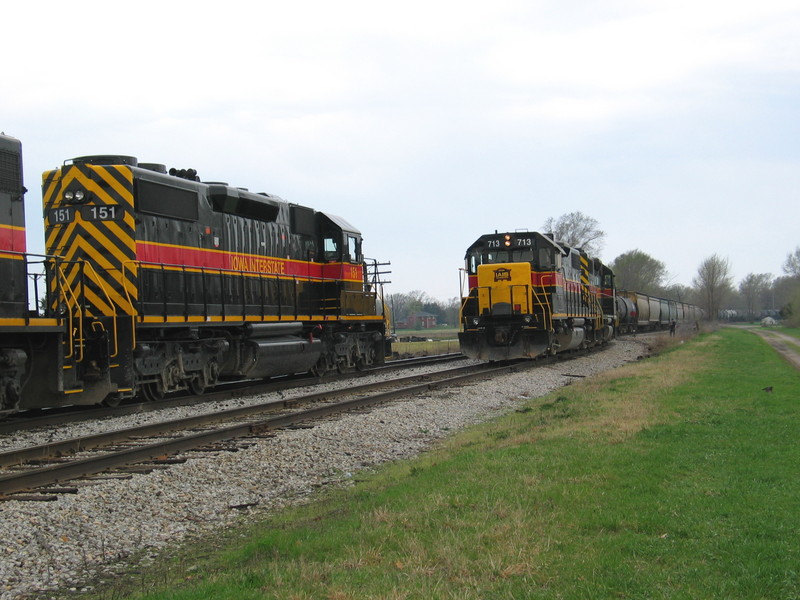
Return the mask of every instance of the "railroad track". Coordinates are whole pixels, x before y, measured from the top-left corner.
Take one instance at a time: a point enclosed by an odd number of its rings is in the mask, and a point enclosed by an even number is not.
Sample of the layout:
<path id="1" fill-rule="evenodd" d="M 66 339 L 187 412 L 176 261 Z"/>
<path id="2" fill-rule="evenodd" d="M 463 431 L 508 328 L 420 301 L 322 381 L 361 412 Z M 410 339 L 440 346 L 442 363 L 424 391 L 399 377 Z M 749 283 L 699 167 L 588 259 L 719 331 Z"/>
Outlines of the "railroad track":
<path id="1" fill-rule="evenodd" d="M 219 449 L 218 444 L 232 444 L 267 435 L 272 431 L 431 390 L 464 383 L 477 378 L 484 378 L 537 366 L 539 361 L 520 361 L 506 364 L 481 364 L 454 368 L 430 374 L 410 376 L 336 390 L 329 390 L 295 398 L 268 402 L 221 412 L 120 430 L 0 453 L 0 466 L 14 469 L 0 476 L 0 499 L 51 500 L 57 493 L 76 492 L 78 487 L 63 487 L 66 482 L 146 462 L 154 463 L 142 468 L 151 470 L 173 461 L 181 453 L 202 448 Z"/>
<path id="2" fill-rule="evenodd" d="M 346 373 L 336 376 L 327 376 L 322 379 L 308 375 L 276 378 L 268 381 L 248 381 L 220 384 L 215 390 L 207 392 L 200 396 L 188 394 L 167 398 L 157 402 L 129 402 L 116 407 L 94 406 L 75 406 L 22 413 L 8 417 L 0 422 L 0 435 L 31 429 L 123 416 L 230 399 L 238 397 L 284 391 L 321 383 L 328 383 L 343 379 L 358 378 L 383 372 L 387 372 L 434 364 L 442 364 L 459 360 L 467 360 L 459 353 L 446 354 L 388 361 L 385 365 L 364 371 Z"/>

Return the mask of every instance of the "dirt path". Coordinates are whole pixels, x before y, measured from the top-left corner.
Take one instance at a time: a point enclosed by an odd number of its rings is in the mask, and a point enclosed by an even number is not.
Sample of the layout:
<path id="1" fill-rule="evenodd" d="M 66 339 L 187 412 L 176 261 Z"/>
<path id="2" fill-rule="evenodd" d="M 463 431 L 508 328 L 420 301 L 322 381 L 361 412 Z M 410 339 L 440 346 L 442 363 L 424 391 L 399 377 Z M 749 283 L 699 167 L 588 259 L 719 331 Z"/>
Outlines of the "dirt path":
<path id="1" fill-rule="evenodd" d="M 800 339 L 788 335 L 775 330 L 752 327 L 746 329 L 758 335 L 768 343 L 780 354 L 796 368 L 800 370 Z"/>

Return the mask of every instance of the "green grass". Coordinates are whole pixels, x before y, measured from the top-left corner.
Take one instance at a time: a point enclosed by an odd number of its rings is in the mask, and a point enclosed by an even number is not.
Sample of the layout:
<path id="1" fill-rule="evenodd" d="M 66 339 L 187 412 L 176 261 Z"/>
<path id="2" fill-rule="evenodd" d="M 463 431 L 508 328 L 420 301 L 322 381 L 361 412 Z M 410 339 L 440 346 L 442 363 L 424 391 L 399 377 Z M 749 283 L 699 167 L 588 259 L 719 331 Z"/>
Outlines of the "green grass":
<path id="1" fill-rule="evenodd" d="M 781 332 L 792 336 L 800 339 L 800 328 L 781 327 L 776 330 Z"/>
<path id="2" fill-rule="evenodd" d="M 422 356 L 461 352 L 458 340 L 458 328 L 452 327 L 438 327 L 430 329 L 399 329 L 394 333 L 399 339 L 410 336 L 426 338 L 432 341 L 412 342 L 392 342 L 392 352 L 395 357 Z"/>
<path id="3" fill-rule="evenodd" d="M 430 356 L 440 354 L 456 353 L 460 352 L 459 340 L 434 340 L 430 341 L 420 342 L 392 342 L 392 353 L 400 357 L 411 356 Z"/>
<path id="4" fill-rule="evenodd" d="M 800 385 L 797 373 L 754 334 L 727 328 L 668 350 L 660 356 L 564 388 L 495 421 L 471 429 L 416 461 L 387 466 L 348 489 L 334 491 L 310 505 L 282 513 L 253 528 L 232 534 L 236 541 L 209 559 L 184 553 L 165 569 L 143 574 L 133 585 L 146 599 L 224 598 L 342 599 L 636 598 L 800 598 Z M 123 597 L 120 586 L 102 597 Z"/>
<path id="5" fill-rule="evenodd" d="M 459 331 L 458 327 L 449 327 L 436 326 L 438 327 L 423 329 L 397 329 L 393 332 L 397 337 L 414 336 L 430 338 L 435 340 L 446 339 L 456 339 Z"/>

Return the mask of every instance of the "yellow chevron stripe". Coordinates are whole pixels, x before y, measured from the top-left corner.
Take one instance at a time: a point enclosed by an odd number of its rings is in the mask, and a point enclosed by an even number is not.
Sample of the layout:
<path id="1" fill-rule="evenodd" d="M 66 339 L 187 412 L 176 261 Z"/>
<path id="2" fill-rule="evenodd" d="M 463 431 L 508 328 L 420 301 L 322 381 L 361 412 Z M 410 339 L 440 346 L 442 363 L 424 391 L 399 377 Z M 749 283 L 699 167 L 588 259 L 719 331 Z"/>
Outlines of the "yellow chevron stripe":
<path id="1" fill-rule="evenodd" d="M 53 201 L 53 197 L 59 187 L 60 175 L 60 170 L 52 170 L 50 171 L 46 171 L 42 176 L 42 184 L 43 188 L 42 192 L 43 196 L 43 204 L 45 207 Z"/>
<path id="2" fill-rule="evenodd" d="M 86 231 L 94 240 L 102 242 L 103 250 L 115 257 L 119 264 L 133 256 L 132 253 L 126 253 L 120 250 L 116 241 L 112 241 L 100 231 L 94 223 L 87 221 L 80 221 Z M 130 235 L 123 234 L 122 238 L 118 241 L 123 242 L 127 238 L 129 242 L 126 246 L 129 250 L 133 251 L 132 241 Z M 105 259 L 103 268 L 112 268 L 112 263 Z M 89 254 L 94 258 L 98 250 L 94 249 Z M 75 218 L 80 220 L 80 217 Z M 98 264 L 101 262 L 98 259 Z"/>
<path id="3" fill-rule="evenodd" d="M 105 182 L 121 196 L 121 200 L 124 200 L 129 206 L 133 206 L 133 199 L 130 187 L 133 181 L 133 175 L 131 169 L 126 166 L 112 166 L 114 167 L 97 167 L 94 170 Z M 123 186 L 118 179 L 111 176 L 110 170 L 112 168 L 122 175 L 130 186 Z"/>
<path id="4" fill-rule="evenodd" d="M 76 261 L 76 254 L 80 248 L 77 244 L 70 242 L 74 237 L 72 229 L 76 228 L 73 225 L 67 235 L 63 236 L 59 243 L 64 243 L 68 246 L 60 248 L 62 257 L 67 261 Z"/>
<path id="5" fill-rule="evenodd" d="M 64 225 L 54 226 L 46 226 L 46 230 L 50 230 L 46 240 L 46 253 L 59 255 L 67 257 L 63 254 L 66 249 L 62 246 L 60 249 L 56 244 L 65 244 L 74 235 L 74 231 L 76 226 L 75 222 Z"/>
<path id="6" fill-rule="evenodd" d="M 132 229 L 126 231 L 117 223 L 113 221 L 106 221 L 105 224 L 118 241 L 129 251 L 125 253 L 125 260 L 131 260 L 135 255 L 135 249 L 136 245 L 131 233 Z M 133 217 L 131 215 L 131 221 L 133 221 Z"/>
<path id="7" fill-rule="evenodd" d="M 87 301 L 90 303 L 100 311 L 100 315 L 105 316 L 114 316 L 115 312 L 112 306 L 107 303 L 105 297 L 101 297 L 95 293 L 92 289 L 87 286 L 84 289 L 84 295 Z M 87 308 L 87 313 L 92 314 Z"/>
<path id="8" fill-rule="evenodd" d="M 124 283 L 120 280 L 122 275 L 119 267 L 112 264 L 87 243 L 83 238 L 79 238 L 74 245 L 79 246 L 90 256 L 92 260 L 99 268 L 90 269 L 89 267 L 85 268 L 85 274 L 88 280 L 94 282 L 96 286 L 97 278 L 101 278 L 104 284 L 105 291 L 110 296 L 111 300 L 128 314 L 133 310 L 130 304 L 121 292 Z M 72 276 L 68 277 L 68 281 L 72 282 L 79 272 L 76 267 L 76 273 Z M 136 297 L 136 286 L 130 286 L 133 296 Z M 103 270 L 107 273 L 109 277 L 103 280 L 102 277 Z"/>

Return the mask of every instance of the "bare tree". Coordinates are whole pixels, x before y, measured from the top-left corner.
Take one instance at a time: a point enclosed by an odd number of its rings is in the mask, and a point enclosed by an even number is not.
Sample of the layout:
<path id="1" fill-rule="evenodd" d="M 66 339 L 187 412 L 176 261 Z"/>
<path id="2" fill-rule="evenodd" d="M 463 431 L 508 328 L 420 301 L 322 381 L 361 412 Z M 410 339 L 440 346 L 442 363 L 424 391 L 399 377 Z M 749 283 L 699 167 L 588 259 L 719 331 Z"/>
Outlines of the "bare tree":
<path id="1" fill-rule="evenodd" d="M 660 295 L 665 298 L 671 299 L 680 302 L 696 304 L 695 295 L 695 290 L 688 286 L 676 283 L 663 287 Z"/>
<path id="2" fill-rule="evenodd" d="M 782 309 L 785 305 L 789 303 L 794 296 L 796 291 L 800 291 L 800 280 L 789 276 L 782 276 L 775 279 L 772 284 L 770 291 L 769 300 L 766 304 L 773 309 Z"/>
<path id="3" fill-rule="evenodd" d="M 624 253 L 615 258 L 609 266 L 614 271 L 617 288 L 622 289 L 656 295 L 660 290 L 667 273 L 664 263 L 653 258 L 644 252 L 636 249 Z"/>
<path id="4" fill-rule="evenodd" d="M 579 211 L 561 215 L 557 220 L 552 217 L 548 218 L 543 225 L 543 231 L 553 234 L 556 241 L 562 242 L 571 247 L 581 248 L 591 256 L 598 256 L 604 242 L 605 232 L 599 229 L 597 220 L 584 214 Z"/>
<path id="5" fill-rule="evenodd" d="M 800 246 L 787 256 L 787 257 L 783 265 L 783 270 L 789 277 L 800 278 Z"/>
<path id="6" fill-rule="evenodd" d="M 710 320 L 716 320 L 723 301 L 732 291 L 732 278 L 729 261 L 714 254 L 702 262 L 692 283 L 695 288 L 702 307 L 706 310 L 706 318 Z"/>
<path id="7" fill-rule="evenodd" d="M 739 292 L 744 303 L 750 319 L 754 319 L 761 308 L 761 302 L 765 292 L 770 289 L 772 278 L 771 274 L 767 273 L 758 274 L 750 273 L 739 283 Z"/>

